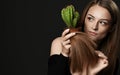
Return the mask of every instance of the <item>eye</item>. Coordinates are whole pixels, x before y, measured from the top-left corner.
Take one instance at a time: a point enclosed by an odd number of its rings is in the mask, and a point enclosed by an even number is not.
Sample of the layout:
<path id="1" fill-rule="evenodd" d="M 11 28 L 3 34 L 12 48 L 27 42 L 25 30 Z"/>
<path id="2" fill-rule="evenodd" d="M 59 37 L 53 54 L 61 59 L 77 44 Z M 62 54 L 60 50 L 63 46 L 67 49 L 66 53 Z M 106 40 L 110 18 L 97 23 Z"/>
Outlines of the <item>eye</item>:
<path id="1" fill-rule="evenodd" d="M 99 24 L 102 25 L 107 25 L 109 23 L 106 21 L 99 21 Z"/>
<path id="2" fill-rule="evenodd" d="M 91 22 L 95 19 L 92 17 L 87 17 L 87 19 Z"/>

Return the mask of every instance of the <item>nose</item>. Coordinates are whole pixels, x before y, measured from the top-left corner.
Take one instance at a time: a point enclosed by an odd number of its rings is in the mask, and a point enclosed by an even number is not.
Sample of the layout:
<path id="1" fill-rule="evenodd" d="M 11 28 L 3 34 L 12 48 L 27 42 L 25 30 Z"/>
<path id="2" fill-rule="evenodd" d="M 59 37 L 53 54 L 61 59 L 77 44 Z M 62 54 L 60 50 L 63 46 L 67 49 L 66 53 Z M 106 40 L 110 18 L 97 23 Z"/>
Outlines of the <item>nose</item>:
<path id="1" fill-rule="evenodd" d="M 93 23 L 95 24 L 92 25 L 92 29 L 96 31 L 97 29 L 98 31 L 98 22 L 97 21 Z"/>

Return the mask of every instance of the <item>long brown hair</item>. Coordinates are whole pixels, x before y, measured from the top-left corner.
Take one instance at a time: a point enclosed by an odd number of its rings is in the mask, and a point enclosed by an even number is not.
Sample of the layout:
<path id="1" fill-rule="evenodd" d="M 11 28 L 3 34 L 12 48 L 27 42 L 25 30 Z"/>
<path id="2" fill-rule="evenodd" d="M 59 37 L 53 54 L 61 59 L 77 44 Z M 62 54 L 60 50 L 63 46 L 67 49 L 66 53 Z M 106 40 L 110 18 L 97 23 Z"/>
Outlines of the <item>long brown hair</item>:
<path id="1" fill-rule="evenodd" d="M 82 71 L 90 66 L 91 67 L 95 66 L 93 65 L 97 63 L 98 59 L 98 57 L 96 53 L 95 52 L 96 47 L 97 47 L 96 43 L 91 40 L 87 35 L 86 33 L 82 32 L 76 32 L 76 35 L 70 38 L 72 39 L 70 39 L 71 41 L 70 56 L 70 69 L 72 73 L 77 73 L 75 72 L 80 73 L 82 73 Z"/>
<path id="2" fill-rule="evenodd" d="M 110 65 L 98 74 L 103 75 L 113 75 L 113 74 L 115 67 L 117 55 L 117 51 L 118 52 L 120 48 L 119 44 L 120 46 L 120 14 L 119 9 L 115 2 L 111 0 L 92 0 L 84 10 L 82 15 L 81 16 L 79 28 L 82 28 L 83 33 L 84 31 L 84 24 L 85 20 L 84 22 L 87 13 L 89 10 L 89 8 L 95 5 L 98 5 L 108 10 L 111 15 L 112 19 L 111 26 L 111 30 L 107 35 L 98 46 L 98 50 L 99 48 L 108 58 L 109 64 Z"/>

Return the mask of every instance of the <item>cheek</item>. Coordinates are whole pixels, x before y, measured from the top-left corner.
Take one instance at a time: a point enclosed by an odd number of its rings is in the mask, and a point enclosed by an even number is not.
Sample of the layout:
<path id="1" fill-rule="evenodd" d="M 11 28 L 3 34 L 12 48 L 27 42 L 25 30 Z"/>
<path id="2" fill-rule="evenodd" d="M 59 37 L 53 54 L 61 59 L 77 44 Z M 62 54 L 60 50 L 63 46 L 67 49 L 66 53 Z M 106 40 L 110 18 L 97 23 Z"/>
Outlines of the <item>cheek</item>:
<path id="1" fill-rule="evenodd" d="M 106 36 L 108 33 L 108 28 L 101 28 L 99 31 L 99 36 L 101 39 L 105 37 L 106 37 Z"/>
<path id="2" fill-rule="evenodd" d="M 90 23 L 89 22 L 85 20 L 84 27 L 84 31 L 88 31 L 90 27 Z"/>
<path id="3" fill-rule="evenodd" d="M 99 26 L 99 32 L 102 34 L 107 34 L 109 30 L 110 26 L 109 25 L 107 26 Z"/>
<path id="4" fill-rule="evenodd" d="M 102 34 L 102 32 L 98 37 L 100 40 L 104 38 L 104 36 L 105 38 L 107 34 L 105 33 Z"/>

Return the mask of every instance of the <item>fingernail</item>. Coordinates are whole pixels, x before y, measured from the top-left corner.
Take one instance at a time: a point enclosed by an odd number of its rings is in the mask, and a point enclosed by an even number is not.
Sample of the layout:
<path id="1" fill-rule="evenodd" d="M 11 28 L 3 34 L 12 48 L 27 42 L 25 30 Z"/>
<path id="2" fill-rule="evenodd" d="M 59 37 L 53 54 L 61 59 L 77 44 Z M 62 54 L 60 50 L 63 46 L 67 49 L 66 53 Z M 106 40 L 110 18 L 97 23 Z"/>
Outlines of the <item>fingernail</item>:
<path id="1" fill-rule="evenodd" d="M 98 54 L 99 57 L 101 57 L 101 54 Z"/>
<path id="2" fill-rule="evenodd" d="M 77 33 L 72 33 L 74 35 Z"/>
<path id="3" fill-rule="evenodd" d="M 69 42 L 71 41 L 69 40 L 68 40 Z"/>
<path id="4" fill-rule="evenodd" d="M 68 31 L 69 31 L 69 29 L 65 30 Z"/>

